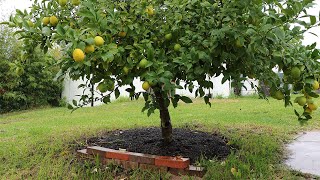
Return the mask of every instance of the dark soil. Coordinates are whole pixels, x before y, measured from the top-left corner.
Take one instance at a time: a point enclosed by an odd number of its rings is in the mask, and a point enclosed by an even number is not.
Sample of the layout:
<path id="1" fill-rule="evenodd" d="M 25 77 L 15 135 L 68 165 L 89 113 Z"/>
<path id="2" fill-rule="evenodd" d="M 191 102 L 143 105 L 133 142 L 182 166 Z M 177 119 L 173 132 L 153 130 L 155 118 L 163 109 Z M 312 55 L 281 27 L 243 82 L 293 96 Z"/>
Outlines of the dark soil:
<path id="1" fill-rule="evenodd" d="M 174 140 L 171 144 L 167 145 L 164 144 L 161 138 L 161 133 L 160 128 L 140 128 L 142 129 L 119 130 L 110 132 L 105 135 L 101 137 L 95 137 L 88 140 L 87 143 L 92 146 L 95 145 L 108 148 L 117 149 L 121 148 L 131 152 L 136 152 L 155 155 L 172 156 L 181 156 L 190 158 L 192 164 L 202 157 L 209 159 L 217 158 L 218 159 L 222 159 L 230 154 L 230 147 L 226 143 L 224 139 L 216 134 L 211 134 L 204 132 L 186 129 L 173 129 L 173 134 Z"/>

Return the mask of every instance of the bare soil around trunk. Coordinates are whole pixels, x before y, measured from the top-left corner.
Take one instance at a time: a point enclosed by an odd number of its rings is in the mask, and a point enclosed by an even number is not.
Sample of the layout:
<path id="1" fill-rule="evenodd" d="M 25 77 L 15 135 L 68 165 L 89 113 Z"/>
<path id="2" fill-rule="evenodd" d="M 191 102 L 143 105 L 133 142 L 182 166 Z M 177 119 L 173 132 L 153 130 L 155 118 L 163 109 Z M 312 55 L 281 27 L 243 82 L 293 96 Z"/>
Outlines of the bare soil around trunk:
<path id="1" fill-rule="evenodd" d="M 209 159 L 222 159 L 230 154 L 230 148 L 227 144 L 226 139 L 216 134 L 212 134 L 205 132 L 187 129 L 182 129 L 178 128 L 173 130 L 173 142 L 169 144 L 164 143 L 161 137 L 161 128 L 144 128 L 125 130 L 118 130 L 106 133 L 100 137 L 95 137 L 88 139 L 87 143 L 91 146 L 95 145 L 108 148 L 117 149 L 121 148 L 131 152 L 135 152 L 155 155 L 166 156 L 181 156 L 190 158 L 192 164 L 194 163 L 202 158 Z"/>

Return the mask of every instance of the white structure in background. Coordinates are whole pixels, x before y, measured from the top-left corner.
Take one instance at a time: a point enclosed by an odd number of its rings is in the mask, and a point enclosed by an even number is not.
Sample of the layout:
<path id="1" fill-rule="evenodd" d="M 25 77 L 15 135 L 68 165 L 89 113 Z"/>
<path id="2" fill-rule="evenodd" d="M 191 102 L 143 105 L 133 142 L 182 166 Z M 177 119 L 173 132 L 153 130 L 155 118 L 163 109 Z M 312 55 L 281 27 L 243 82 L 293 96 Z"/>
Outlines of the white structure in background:
<path id="1" fill-rule="evenodd" d="M 67 102 L 71 102 L 74 99 L 78 101 L 81 97 L 77 95 L 82 95 L 84 90 L 83 88 L 78 88 L 79 85 L 86 83 L 83 80 L 73 81 L 67 77 L 64 81 L 64 89 L 62 95 L 64 97 L 65 97 Z M 213 78 L 211 78 L 212 84 L 213 82 L 213 87 L 210 91 L 213 97 L 219 96 L 226 97 L 231 96 L 229 95 L 233 93 L 233 90 L 229 81 L 226 81 L 226 82 L 222 84 L 221 82 L 223 77 L 221 74 L 220 76 Z M 241 91 L 243 95 L 247 95 L 255 93 L 255 90 L 251 88 L 251 84 L 249 83 L 253 82 L 256 85 L 258 85 L 258 81 L 256 81 L 252 80 L 244 83 L 247 88 L 248 89 L 242 88 L 242 90 Z M 191 92 L 187 89 L 177 89 L 176 92 L 178 94 L 190 97 L 195 97 L 194 92 L 190 93 Z M 133 81 L 133 83 L 136 89 L 136 93 L 137 92 L 145 91 L 142 88 L 142 83 L 139 78 L 138 78 Z M 130 86 L 122 86 L 124 87 L 120 87 L 119 92 L 120 90 L 121 97 L 129 97 L 129 93 L 125 90 Z M 89 89 L 85 91 L 85 95 L 86 94 L 90 96 L 92 94 L 91 93 Z M 113 93 L 110 99 L 114 101 L 115 97 Z M 103 103 L 102 102 L 95 102 L 95 105 L 99 105 Z M 94 95 L 95 97 L 99 97 L 99 96 L 96 92 Z M 197 86 L 197 82 L 194 82 L 194 85 Z M 204 92 L 209 93 L 208 89 Z M 184 86 L 183 82 L 181 85 Z"/>
<path id="2" fill-rule="evenodd" d="M 91 91 L 88 89 L 85 90 L 85 92 L 84 92 L 84 88 L 78 88 L 79 85 L 84 84 L 87 82 L 82 80 L 73 81 L 68 77 L 67 77 L 64 79 L 62 97 L 64 97 L 65 98 L 67 102 L 72 102 L 72 100 L 76 100 L 79 101 L 80 97 L 77 95 L 81 95 L 84 93 L 83 92 L 88 95 L 90 96 L 91 95 Z M 139 79 L 135 79 L 133 82 L 136 88 L 136 92 L 138 92 L 143 91 L 142 87 L 142 83 Z M 129 97 L 129 93 L 125 90 L 131 86 L 122 86 L 124 87 L 120 87 L 119 90 L 122 98 L 123 97 Z M 111 96 L 111 100 L 113 100 L 115 99 L 115 95 L 113 93 Z M 98 105 L 103 104 L 102 102 L 95 102 L 94 105 Z M 97 93 L 94 93 L 94 97 L 99 97 L 101 96 Z M 96 90 L 97 83 L 96 86 L 94 88 L 95 92 Z"/>
<path id="3" fill-rule="evenodd" d="M 305 45 L 310 45 L 316 42 L 317 42 L 317 48 L 320 49 L 320 28 L 318 27 L 314 27 L 304 34 L 304 38 L 303 43 Z M 320 3 L 318 1 L 320 0 L 318 0 L 315 2 L 316 4 L 313 9 L 308 9 L 308 14 L 313 15 L 315 16 L 317 20 L 319 19 Z M 304 20 L 310 22 L 310 20 L 309 18 L 305 18 Z M 314 34 L 318 35 L 317 36 L 313 35 Z M 311 34 L 312 32 L 313 34 Z"/>

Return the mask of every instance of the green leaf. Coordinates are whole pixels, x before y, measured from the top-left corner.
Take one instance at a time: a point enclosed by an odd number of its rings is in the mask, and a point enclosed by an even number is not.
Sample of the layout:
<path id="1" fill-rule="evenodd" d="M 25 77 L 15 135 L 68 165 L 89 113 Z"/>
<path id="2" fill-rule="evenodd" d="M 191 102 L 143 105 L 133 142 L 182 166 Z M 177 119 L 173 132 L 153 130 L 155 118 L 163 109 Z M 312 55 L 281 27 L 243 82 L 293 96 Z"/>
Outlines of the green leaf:
<path id="1" fill-rule="evenodd" d="M 108 52 L 101 55 L 101 56 L 103 60 L 103 61 L 108 62 L 112 62 L 114 59 L 114 55 L 112 53 Z"/>
<path id="2" fill-rule="evenodd" d="M 317 45 L 317 43 L 315 42 L 312 44 L 307 46 L 307 47 L 309 50 L 313 50 Z"/>
<path id="3" fill-rule="evenodd" d="M 300 26 L 296 26 L 291 30 L 296 33 L 299 31 L 300 31 L 301 27 Z"/>
<path id="4" fill-rule="evenodd" d="M 147 58 L 150 62 L 151 61 L 154 59 L 154 50 L 151 45 L 150 47 L 149 45 L 147 52 Z"/>
<path id="5" fill-rule="evenodd" d="M 83 42 L 81 42 L 76 46 L 81 49 L 85 49 L 86 44 Z"/>
<path id="6" fill-rule="evenodd" d="M 315 98 L 318 98 L 320 96 L 318 94 L 314 92 L 310 92 L 308 95 Z"/>
<path id="7" fill-rule="evenodd" d="M 250 28 L 246 31 L 246 34 L 250 36 L 256 34 L 256 31 L 254 29 Z"/>
<path id="8" fill-rule="evenodd" d="M 103 82 L 99 83 L 99 85 L 97 87 L 98 90 L 102 93 L 109 91 L 108 90 L 108 84 Z"/>
<path id="9" fill-rule="evenodd" d="M 178 102 L 181 96 L 177 94 L 175 94 L 171 99 L 171 101 L 173 105 L 174 109 L 175 108 L 178 106 Z"/>
<path id="10" fill-rule="evenodd" d="M 77 106 L 78 104 L 76 100 L 73 100 L 72 102 L 74 106 Z"/>
<path id="11" fill-rule="evenodd" d="M 176 108 L 178 105 L 178 99 L 174 98 L 171 98 L 171 101 L 174 108 Z"/>
<path id="12" fill-rule="evenodd" d="M 264 31 L 265 32 L 270 30 L 273 26 L 272 24 L 264 24 L 266 25 L 262 26 L 261 31 Z"/>
<path id="13" fill-rule="evenodd" d="M 314 25 L 316 22 L 317 21 L 315 16 L 310 16 L 310 21 L 311 25 Z"/>
<path id="14" fill-rule="evenodd" d="M 210 97 L 207 95 L 205 97 L 204 95 L 204 100 L 206 104 L 207 104 L 211 107 Z"/>
<path id="15" fill-rule="evenodd" d="M 43 50 L 45 54 L 48 52 L 48 46 L 44 46 Z"/>
<path id="16" fill-rule="evenodd" d="M 22 11 L 18 9 L 16 9 L 17 14 L 20 15 L 24 15 Z"/>
<path id="17" fill-rule="evenodd" d="M 156 108 L 152 107 L 148 109 L 147 116 L 150 117 L 151 115 L 152 114 L 153 114 L 155 109 Z"/>
<path id="18" fill-rule="evenodd" d="M 57 29 L 57 33 L 62 36 L 65 35 L 65 31 L 63 27 L 59 24 L 58 24 L 56 28 Z"/>
<path id="19" fill-rule="evenodd" d="M 149 61 L 148 60 L 147 66 L 146 64 L 145 68 L 151 67 L 153 64 L 153 62 Z"/>
<path id="20" fill-rule="evenodd" d="M 68 104 L 67 107 L 68 109 L 73 110 L 75 108 L 70 104 Z"/>
<path id="21" fill-rule="evenodd" d="M 308 78 L 306 80 L 305 78 L 305 83 L 308 84 L 313 85 L 314 81 L 314 79 Z"/>
<path id="22" fill-rule="evenodd" d="M 314 59 L 319 59 L 319 57 L 320 51 L 317 49 L 316 49 L 312 52 L 312 56 L 310 56 Z"/>
<path id="23" fill-rule="evenodd" d="M 114 55 L 118 53 L 118 49 L 116 44 L 112 43 L 107 45 L 107 49 L 110 51 L 108 52 Z"/>
<path id="24" fill-rule="evenodd" d="M 116 88 L 115 91 L 115 97 L 117 100 L 120 95 L 120 92 L 118 88 Z"/>
<path id="25" fill-rule="evenodd" d="M 9 25 L 11 23 L 9 22 L 0 22 L 0 25 Z"/>
<path id="26" fill-rule="evenodd" d="M 144 107 L 142 108 L 141 112 L 145 112 L 145 110 L 149 109 L 149 105 L 148 102 L 146 102 Z"/>
<path id="27" fill-rule="evenodd" d="M 204 88 L 199 88 L 198 91 L 199 89 L 199 93 L 200 97 L 203 97 L 205 94 L 204 90 L 202 89 Z"/>
<path id="28" fill-rule="evenodd" d="M 84 40 L 87 44 L 91 45 L 94 44 L 95 40 L 94 42 L 94 38 L 89 38 Z"/>
<path id="29" fill-rule="evenodd" d="M 91 61 L 84 61 L 83 64 L 89 67 L 91 66 Z"/>
<path id="30" fill-rule="evenodd" d="M 83 8 L 82 10 L 81 8 L 81 12 L 80 10 L 78 14 L 79 15 L 82 17 L 86 17 L 94 21 L 95 20 L 95 16 L 87 9 Z"/>
<path id="31" fill-rule="evenodd" d="M 185 103 L 192 103 L 192 101 L 189 97 L 185 96 L 181 96 L 180 99 Z"/>
<path id="32" fill-rule="evenodd" d="M 66 36 L 71 39 L 75 39 L 75 31 L 76 30 L 70 29 L 66 32 Z"/>
<path id="33" fill-rule="evenodd" d="M 229 80 L 230 77 L 226 75 L 225 74 L 221 81 L 221 84 L 223 84 L 228 80 Z"/>
<path id="34" fill-rule="evenodd" d="M 275 35 L 280 39 L 283 40 L 285 38 L 285 34 L 284 30 L 280 29 L 281 28 L 276 28 L 274 31 Z"/>
<path id="35" fill-rule="evenodd" d="M 104 96 L 103 101 L 106 105 L 107 104 L 111 102 L 110 95 L 109 95 L 105 97 Z"/>
<path id="36" fill-rule="evenodd" d="M 50 36 L 51 34 L 51 29 L 49 27 L 45 27 L 43 28 L 42 29 L 42 34 L 44 34 L 46 36 Z"/>
<path id="37" fill-rule="evenodd" d="M 108 28 L 108 22 L 104 20 L 105 21 L 99 21 L 100 25 L 101 31 L 106 31 Z"/>
<path id="38" fill-rule="evenodd" d="M 148 92 L 144 92 L 143 95 L 144 100 L 147 102 L 149 99 L 149 93 Z"/>
<path id="39" fill-rule="evenodd" d="M 300 114 L 296 111 L 298 110 L 294 110 L 295 115 L 298 117 L 300 117 Z"/>
<path id="40" fill-rule="evenodd" d="M 308 25 L 305 21 L 299 20 L 294 21 L 300 25 L 304 26 L 305 27 L 309 26 Z"/>

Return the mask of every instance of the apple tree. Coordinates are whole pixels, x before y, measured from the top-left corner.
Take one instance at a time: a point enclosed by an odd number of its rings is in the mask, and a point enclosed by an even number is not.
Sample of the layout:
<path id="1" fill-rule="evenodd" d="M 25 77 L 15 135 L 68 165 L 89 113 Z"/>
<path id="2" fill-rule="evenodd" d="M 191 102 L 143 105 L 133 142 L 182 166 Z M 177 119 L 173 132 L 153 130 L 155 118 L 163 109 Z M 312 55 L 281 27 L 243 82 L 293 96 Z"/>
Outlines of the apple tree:
<path id="1" fill-rule="evenodd" d="M 180 100 L 186 103 L 192 103 L 192 99 L 174 93 L 175 89 L 187 88 L 197 96 L 203 98 L 205 103 L 211 105 L 210 101 L 213 84 L 209 79 L 220 75 L 224 76 L 222 83 L 228 80 L 232 82 L 232 87 L 242 87 L 245 80 L 249 78 L 254 78 L 268 85 L 271 89 L 272 96 L 279 100 L 283 100 L 286 107 L 292 105 L 291 92 L 303 92 L 303 96 L 293 100 L 302 106 L 302 111 L 294 111 L 301 121 L 310 119 L 312 111 L 317 108 L 312 99 L 319 97 L 315 90 L 319 88 L 319 64 L 317 60 L 320 54 L 315 44 L 308 46 L 302 46 L 303 33 L 319 25 L 318 17 L 307 14 L 307 9 L 313 6 L 314 0 L 289 0 L 285 1 L 273 0 L 125 0 L 35 0 L 30 12 L 18 10 L 16 14 L 12 16 L 7 24 L 18 29 L 17 33 L 25 41 L 25 47 L 31 50 L 38 46 L 46 52 L 54 46 L 59 46 L 63 51 L 63 57 L 57 62 L 61 69 L 59 76 L 69 75 L 73 79 L 85 78 L 90 79 L 90 84 L 98 84 L 97 88 L 101 94 L 102 98 L 94 98 L 109 104 L 111 92 L 115 94 L 117 99 L 120 95 L 119 87 L 126 85 L 131 86 L 127 90 L 132 98 L 143 96 L 145 103 L 143 109 L 149 116 L 156 110 L 160 111 L 162 134 L 165 143 L 172 142 L 172 126 L 168 108 L 170 104 L 177 107 Z M 142 88 L 146 91 L 136 92 L 133 80 L 137 77 L 144 81 Z M 81 98 L 81 103 L 88 103 L 93 97 L 84 94 Z M 284 73 L 284 77 L 280 78 L 274 71 L 275 67 Z M 259 91 L 261 96 L 265 97 L 260 87 L 251 85 Z M 75 101 L 75 106 L 82 106 Z"/>

